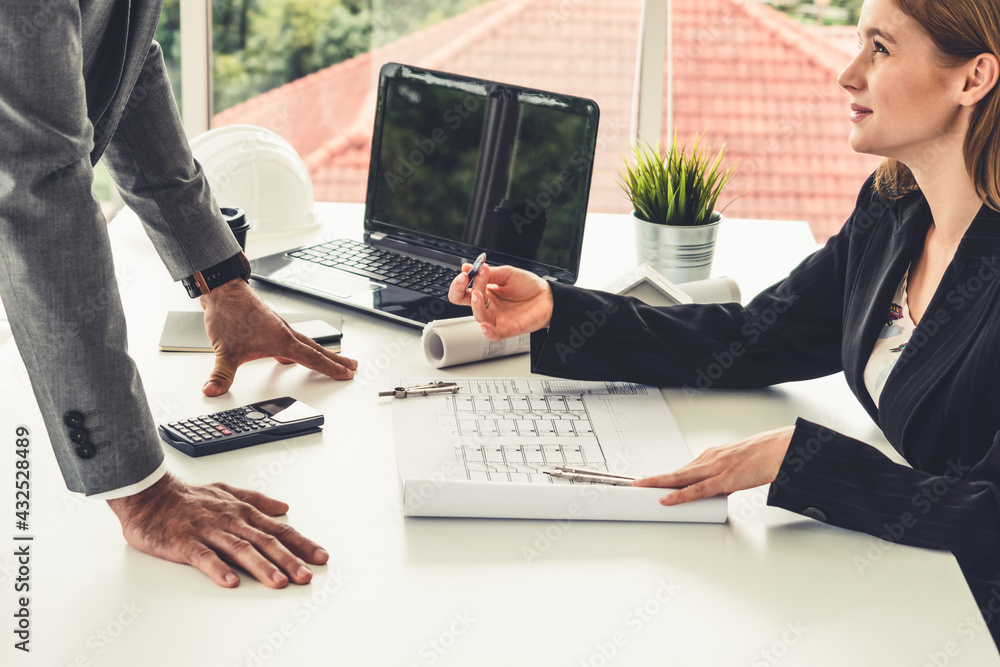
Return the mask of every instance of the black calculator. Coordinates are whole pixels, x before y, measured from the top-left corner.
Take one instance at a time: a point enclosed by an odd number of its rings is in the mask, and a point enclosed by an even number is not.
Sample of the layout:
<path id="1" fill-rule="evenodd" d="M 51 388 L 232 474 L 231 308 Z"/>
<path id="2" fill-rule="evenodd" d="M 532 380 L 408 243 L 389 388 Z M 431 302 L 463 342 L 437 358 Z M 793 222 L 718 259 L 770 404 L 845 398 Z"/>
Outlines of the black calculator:
<path id="1" fill-rule="evenodd" d="M 159 436 L 168 444 L 190 456 L 197 457 L 317 432 L 321 430 L 325 416 L 304 403 L 290 397 L 283 397 L 251 404 L 220 412 L 159 426 Z"/>

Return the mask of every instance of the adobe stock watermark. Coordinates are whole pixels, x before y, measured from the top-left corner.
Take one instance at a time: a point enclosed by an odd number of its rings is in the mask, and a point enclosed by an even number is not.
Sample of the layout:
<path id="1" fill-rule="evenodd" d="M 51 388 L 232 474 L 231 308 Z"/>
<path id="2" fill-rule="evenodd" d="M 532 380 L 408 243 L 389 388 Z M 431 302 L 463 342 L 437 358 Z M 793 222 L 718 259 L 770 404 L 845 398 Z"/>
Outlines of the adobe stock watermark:
<path id="1" fill-rule="evenodd" d="M 547 211 L 569 193 L 578 182 L 579 175 L 587 172 L 595 157 L 595 152 L 588 146 L 580 146 L 569 155 L 569 163 L 572 169 L 565 169 L 541 183 L 541 188 L 534 195 L 526 198 L 510 216 L 515 232 L 520 235 L 524 233 L 526 228 L 531 228 L 540 222 L 542 226 L 535 234 L 540 237 L 548 220 Z"/>
<path id="2" fill-rule="evenodd" d="M 443 125 L 432 130 L 427 137 L 413 138 L 412 147 L 403 150 L 403 154 L 397 158 L 393 169 L 385 172 L 386 185 L 394 192 L 398 186 L 407 182 L 428 159 L 436 154 L 440 146 L 450 140 L 449 130 L 453 133 L 459 131 L 463 125 L 482 104 L 476 96 L 469 95 L 454 104 L 444 112 L 441 118 Z"/>
<path id="3" fill-rule="evenodd" d="M 248 487 L 263 493 L 280 477 L 299 460 L 299 446 L 297 438 L 284 441 L 280 452 L 267 463 L 260 466 L 248 478 Z"/>
<path id="4" fill-rule="evenodd" d="M 535 529 L 531 543 L 521 545 L 520 552 L 526 563 L 530 565 L 549 551 L 573 526 L 576 521 L 584 518 L 588 507 L 593 506 L 613 487 L 601 484 L 565 484 L 565 487 L 576 490 L 578 499 L 571 501 L 563 512 L 557 513 L 545 527 Z M 607 471 L 616 474 L 628 474 L 630 470 L 628 459 L 619 451 L 606 463 Z"/>
<path id="5" fill-rule="evenodd" d="M 430 501 L 431 501 L 448 480 L 460 479 L 464 471 L 464 466 L 456 461 L 445 461 L 440 468 L 425 475 L 425 479 L 408 481 L 404 487 L 404 496 L 403 501 L 397 505 L 397 511 L 399 515 L 405 517 L 408 510 L 418 512 Z"/>
<path id="6" fill-rule="evenodd" d="M 953 632 L 955 638 L 947 641 L 937 649 L 927 652 L 926 659 L 920 667 L 946 667 L 952 663 L 953 659 L 961 655 L 963 649 L 978 639 L 992 643 L 992 638 L 990 634 L 988 624 L 993 622 L 994 616 L 1000 613 L 1000 591 L 995 588 L 990 591 L 989 599 L 980 610 L 980 616 L 968 616 L 955 626 Z"/>
<path id="7" fill-rule="evenodd" d="M 22 17 L 15 33 L 21 40 L 37 40 L 40 33 L 43 29 L 50 29 L 53 25 L 57 25 L 56 17 L 62 4 L 54 0 L 45 0 L 33 4 L 35 10 L 30 17 Z"/>
<path id="8" fill-rule="evenodd" d="M 546 18 L 550 26 L 561 24 L 572 16 L 576 10 L 584 5 L 592 3 L 594 0 L 560 0 L 558 7 L 546 11 Z"/>
<path id="9" fill-rule="evenodd" d="M 794 110 L 778 119 L 775 134 L 764 141 L 749 159 L 741 160 L 739 172 L 741 176 L 752 176 L 766 166 L 768 161 L 771 156 L 781 150 L 782 146 L 800 132 L 808 120 L 815 118 L 820 110 L 838 95 L 840 91 L 833 86 L 819 88 L 814 86 L 810 91 L 809 100 L 796 105 Z"/>
<path id="10" fill-rule="evenodd" d="M 675 66 L 700 59 L 703 52 L 707 49 L 715 48 L 727 38 L 724 28 L 732 25 L 737 15 L 743 11 L 742 7 L 751 0 L 734 0 L 726 5 L 726 10 L 710 22 L 703 21 L 698 29 L 694 40 L 683 51 L 677 51 L 673 54 Z"/>
<path id="11" fill-rule="evenodd" d="M 228 186 L 234 178 L 240 175 L 244 169 L 251 168 L 260 152 L 274 149 L 274 139 L 264 133 L 257 133 L 244 140 L 224 163 L 214 166 L 209 170 L 205 170 L 205 174 L 213 191 L 217 192 Z M 291 126 L 295 121 L 294 115 L 287 106 L 283 106 L 274 112 L 267 121 L 257 125 L 280 135 L 281 131 Z M 185 206 L 179 206 L 180 211 L 184 214 L 193 216 L 195 220 L 204 218 L 203 211 Z"/>
<path id="12" fill-rule="evenodd" d="M 420 337 L 408 331 L 401 331 L 392 339 L 381 342 L 378 351 L 372 356 L 358 359 L 359 365 L 352 382 L 355 392 L 369 391 L 392 367 L 395 361 L 399 359 L 412 347 L 420 344 Z M 445 306 L 439 302 L 435 302 L 428 306 L 429 321 L 435 318 L 433 305 L 437 305 L 440 309 L 439 315 L 444 312 Z M 391 382 L 396 382 L 399 378 L 393 378 Z M 392 389 L 386 385 L 385 390 Z"/>
<path id="13" fill-rule="evenodd" d="M 658 586 L 650 597 L 635 606 L 624 615 L 621 622 L 622 628 L 615 631 L 606 639 L 595 642 L 593 650 L 588 657 L 578 659 L 577 667 L 608 667 L 624 647 L 663 611 L 675 598 L 682 589 L 672 578 L 658 580 Z"/>
<path id="14" fill-rule="evenodd" d="M 906 363 L 920 350 L 924 348 L 943 331 L 945 326 L 951 322 L 954 314 L 962 311 L 978 298 L 986 287 L 1000 276 L 1000 257 L 993 255 L 980 259 L 978 268 L 962 282 L 949 290 L 945 296 L 946 306 L 938 307 L 933 313 L 926 312 L 901 353 L 899 363 Z"/>
<path id="15" fill-rule="evenodd" d="M 478 621 L 468 611 L 454 612 L 451 620 L 445 628 L 425 641 L 418 650 L 419 661 L 409 663 L 408 667 L 417 667 L 433 665 L 458 643 L 458 641 L 468 633 Z"/>
<path id="16" fill-rule="evenodd" d="M 102 655 L 131 627 L 136 623 L 145 610 L 134 601 L 122 602 L 119 611 L 104 625 L 88 635 L 85 641 L 85 645 L 88 650 L 77 653 L 72 662 L 68 663 L 68 667 L 90 667 L 95 664 L 94 660 Z"/>
<path id="17" fill-rule="evenodd" d="M 972 466 L 962 465 L 961 458 L 948 462 L 946 472 L 924 485 L 920 492 L 913 494 L 910 500 L 913 511 L 903 512 L 896 520 L 883 523 L 883 531 L 880 536 L 871 538 L 868 542 L 868 547 L 864 553 L 853 556 L 852 561 L 858 574 L 863 575 L 869 569 L 882 560 L 887 553 L 903 540 L 909 531 L 918 525 L 920 517 L 928 514 L 946 497 L 953 487 L 963 482 Z"/>
<path id="18" fill-rule="evenodd" d="M 742 339 L 732 341 L 723 350 L 712 353 L 712 362 L 703 367 L 696 369 L 694 386 L 686 384 L 681 387 L 683 396 L 690 401 L 699 397 L 714 386 L 719 380 L 725 376 L 748 351 L 748 346 L 753 346 L 780 320 L 781 316 L 788 312 L 801 296 L 797 293 L 792 293 L 787 299 L 775 301 L 772 305 L 758 312 L 752 313 L 749 320 L 742 325 L 739 332 Z"/>
<path id="19" fill-rule="evenodd" d="M 351 577 L 338 568 L 319 579 L 313 579 L 305 593 L 292 606 L 291 613 L 294 621 L 284 621 L 274 628 L 261 634 L 239 662 L 233 663 L 233 667 L 262 667 L 270 662 L 295 635 L 298 629 L 307 623 L 342 590 Z M 280 660 L 273 664 L 284 664 Z"/>
<path id="20" fill-rule="evenodd" d="M 392 26 L 393 18 L 399 14 L 406 6 L 406 0 L 385 0 L 381 3 L 376 0 L 371 5 L 372 9 L 371 18 L 372 18 L 373 28 L 379 28 L 386 30 Z M 381 4 L 385 6 L 377 8 Z"/>
<path id="21" fill-rule="evenodd" d="M 771 667 L 780 663 L 789 653 L 792 647 L 799 643 L 808 630 L 799 620 L 794 621 L 787 621 L 781 636 L 768 646 L 754 654 L 751 660 L 751 667 Z"/>
<path id="22" fill-rule="evenodd" d="M 592 310 L 585 310 L 583 320 L 577 324 L 571 325 L 564 339 L 555 343 L 554 350 L 562 363 L 566 363 L 568 358 L 573 355 L 585 346 L 588 340 L 596 336 L 600 329 L 608 323 L 610 317 L 619 311 L 618 303 L 611 301 L 604 301 L 600 307 Z"/>

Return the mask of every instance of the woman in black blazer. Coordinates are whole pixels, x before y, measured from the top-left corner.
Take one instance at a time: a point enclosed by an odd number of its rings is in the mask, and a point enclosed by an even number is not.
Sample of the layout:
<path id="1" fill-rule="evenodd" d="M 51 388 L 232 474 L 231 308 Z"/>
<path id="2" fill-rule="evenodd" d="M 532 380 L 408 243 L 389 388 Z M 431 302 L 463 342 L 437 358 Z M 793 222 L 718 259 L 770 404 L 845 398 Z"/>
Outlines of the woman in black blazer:
<path id="1" fill-rule="evenodd" d="M 951 551 L 961 566 L 995 640 L 1000 636 L 1000 386 L 1000 151 L 1000 59 L 1000 0 L 866 0 L 859 24 L 860 52 L 837 81 L 851 96 L 851 148 L 887 158 L 861 190 L 855 210 L 839 233 L 780 282 L 743 307 L 731 303 L 655 308 L 633 299 L 551 283 L 512 267 L 482 267 L 469 293 L 467 272 L 456 277 L 450 295 L 453 302 L 470 305 L 486 336 L 494 340 L 532 331 L 532 371 L 578 379 L 634 381 L 664 386 L 756 387 L 844 372 L 851 390 L 911 467 L 895 464 L 872 446 L 806 421 L 708 451 L 680 470 L 640 480 L 637 485 L 676 488 L 660 500 L 668 505 L 770 483 L 769 504 L 894 542 Z"/>

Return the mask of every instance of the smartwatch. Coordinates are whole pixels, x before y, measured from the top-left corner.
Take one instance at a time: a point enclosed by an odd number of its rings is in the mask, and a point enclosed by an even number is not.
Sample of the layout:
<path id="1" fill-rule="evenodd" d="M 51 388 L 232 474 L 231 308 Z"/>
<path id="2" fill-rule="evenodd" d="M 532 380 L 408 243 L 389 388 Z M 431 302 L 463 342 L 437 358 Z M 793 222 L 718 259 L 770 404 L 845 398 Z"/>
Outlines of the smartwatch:
<path id="1" fill-rule="evenodd" d="M 201 271 L 196 272 L 181 281 L 190 297 L 195 298 L 206 295 L 219 286 L 236 278 L 241 278 L 245 281 L 249 281 L 251 271 L 249 263 L 244 253 L 240 253 L 226 260 Z"/>

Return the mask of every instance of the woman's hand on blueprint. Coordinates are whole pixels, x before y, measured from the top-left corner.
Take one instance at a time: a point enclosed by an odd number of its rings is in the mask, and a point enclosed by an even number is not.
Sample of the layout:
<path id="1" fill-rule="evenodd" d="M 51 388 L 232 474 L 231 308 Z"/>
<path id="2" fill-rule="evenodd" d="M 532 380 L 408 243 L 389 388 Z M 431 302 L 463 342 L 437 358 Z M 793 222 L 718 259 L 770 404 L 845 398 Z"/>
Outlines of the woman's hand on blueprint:
<path id="1" fill-rule="evenodd" d="M 484 334 L 489 340 L 496 341 L 531 332 L 547 327 L 551 319 L 553 304 L 552 292 L 547 282 L 535 274 L 509 266 L 490 267 L 484 263 L 474 277 L 472 289 L 468 289 L 468 275 L 471 265 L 466 263 L 458 276 L 452 282 L 449 292 L 449 301 L 459 305 L 469 305 Z"/>
<path id="2" fill-rule="evenodd" d="M 674 472 L 636 480 L 632 486 L 672 488 L 676 490 L 660 498 L 660 504 L 668 506 L 751 488 L 773 482 L 776 478 L 791 441 L 794 425 L 754 435 L 738 442 L 708 449 L 690 463 Z"/>

